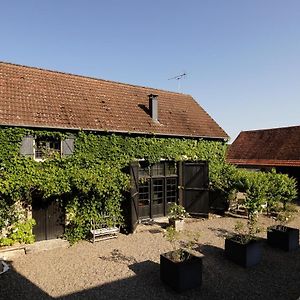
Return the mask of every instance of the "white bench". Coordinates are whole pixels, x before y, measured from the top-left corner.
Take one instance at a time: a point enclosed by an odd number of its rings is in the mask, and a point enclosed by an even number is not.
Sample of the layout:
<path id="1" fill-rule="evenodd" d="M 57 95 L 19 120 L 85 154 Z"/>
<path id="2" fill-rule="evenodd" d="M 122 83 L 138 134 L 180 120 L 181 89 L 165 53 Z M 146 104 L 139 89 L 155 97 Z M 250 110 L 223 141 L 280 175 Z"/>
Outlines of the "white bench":
<path id="1" fill-rule="evenodd" d="M 90 230 L 91 235 L 92 233 L 92 239 L 94 244 L 97 241 L 115 238 L 117 237 L 117 233 L 119 233 L 120 229 L 117 227 L 116 226 L 110 227 L 97 228 L 96 224 L 92 222 L 92 228 L 94 228 Z"/>

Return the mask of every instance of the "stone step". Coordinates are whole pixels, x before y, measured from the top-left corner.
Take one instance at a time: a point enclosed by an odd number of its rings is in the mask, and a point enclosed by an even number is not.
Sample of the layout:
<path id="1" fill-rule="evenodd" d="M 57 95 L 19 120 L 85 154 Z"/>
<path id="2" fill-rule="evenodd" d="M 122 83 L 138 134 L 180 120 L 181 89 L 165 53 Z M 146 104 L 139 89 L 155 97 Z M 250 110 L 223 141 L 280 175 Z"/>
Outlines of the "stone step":
<path id="1" fill-rule="evenodd" d="M 25 248 L 25 252 L 26 254 L 37 253 L 42 251 L 51 250 L 59 248 L 66 248 L 70 246 L 69 242 L 65 240 L 61 239 L 50 239 L 52 240 L 47 240 L 35 242 L 34 244 L 26 245 Z"/>

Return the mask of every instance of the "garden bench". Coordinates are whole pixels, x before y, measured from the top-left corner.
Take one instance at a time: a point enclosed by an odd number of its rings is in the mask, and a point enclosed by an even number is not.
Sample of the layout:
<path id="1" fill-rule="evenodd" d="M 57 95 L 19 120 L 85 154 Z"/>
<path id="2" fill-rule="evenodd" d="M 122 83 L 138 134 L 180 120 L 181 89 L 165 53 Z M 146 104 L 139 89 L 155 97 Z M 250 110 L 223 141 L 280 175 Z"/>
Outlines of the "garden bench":
<path id="1" fill-rule="evenodd" d="M 93 222 L 91 222 L 92 228 L 91 227 L 90 232 L 92 235 L 92 239 L 94 244 L 97 241 L 105 240 L 108 239 L 117 238 L 117 232 L 118 234 L 120 230 L 119 229 L 117 226 L 109 227 L 98 226 Z"/>

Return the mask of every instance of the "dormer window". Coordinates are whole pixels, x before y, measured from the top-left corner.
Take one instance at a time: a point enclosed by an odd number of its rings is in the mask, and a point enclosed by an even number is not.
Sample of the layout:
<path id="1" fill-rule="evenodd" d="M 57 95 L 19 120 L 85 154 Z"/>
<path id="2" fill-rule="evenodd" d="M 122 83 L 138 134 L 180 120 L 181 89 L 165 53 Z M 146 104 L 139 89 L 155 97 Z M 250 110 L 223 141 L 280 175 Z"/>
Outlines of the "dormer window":
<path id="1" fill-rule="evenodd" d="M 47 138 L 42 137 L 40 137 L 35 139 L 34 152 L 34 159 L 37 160 L 44 160 L 52 157 L 56 155 L 54 154 L 58 154 L 61 155 L 61 143 L 60 139 L 56 138 L 46 137 Z"/>

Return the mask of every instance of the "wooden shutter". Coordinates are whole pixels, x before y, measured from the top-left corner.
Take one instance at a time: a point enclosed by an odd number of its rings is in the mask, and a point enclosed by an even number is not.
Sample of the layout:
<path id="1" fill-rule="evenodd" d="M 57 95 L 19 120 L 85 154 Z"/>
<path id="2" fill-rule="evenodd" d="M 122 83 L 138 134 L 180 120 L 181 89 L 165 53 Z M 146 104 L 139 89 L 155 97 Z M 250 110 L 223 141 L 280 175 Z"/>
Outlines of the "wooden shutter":
<path id="1" fill-rule="evenodd" d="M 209 197 L 208 186 L 209 182 L 208 173 L 208 163 L 205 161 L 186 161 L 182 163 L 182 167 L 183 199 L 183 205 L 188 213 L 195 215 L 208 216 L 209 210 Z"/>
<path id="2" fill-rule="evenodd" d="M 33 159 L 34 155 L 34 145 L 33 147 L 34 142 L 34 138 L 31 136 L 25 136 L 22 141 L 20 149 L 20 154 L 25 156 L 32 157 Z"/>
<path id="3" fill-rule="evenodd" d="M 74 150 L 74 136 L 69 136 L 69 137 L 62 141 L 62 156 L 68 156 L 73 154 Z"/>
<path id="4" fill-rule="evenodd" d="M 138 162 L 132 162 L 130 166 L 131 189 L 130 206 L 130 219 L 131 217 L 130 224 L 130 231 L 132 234 L 135 230 L 137 226 L 139 218 L 138 209 L 139 189 L 138 180 L 138 176 L 139 166 Z"/>

